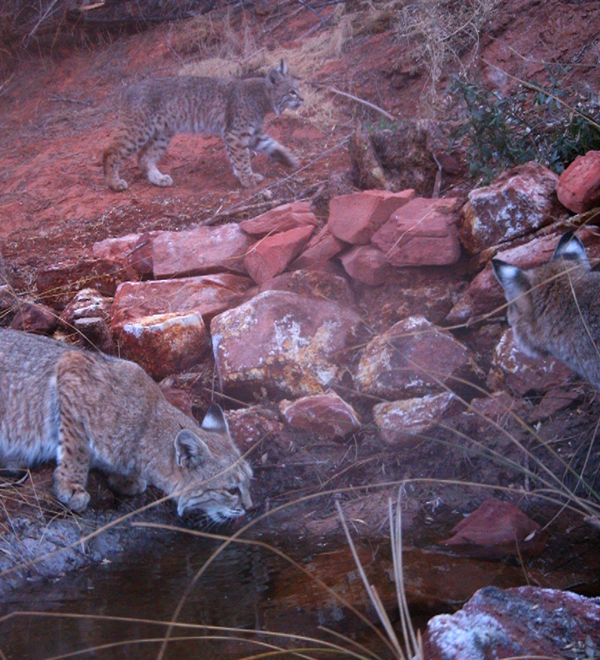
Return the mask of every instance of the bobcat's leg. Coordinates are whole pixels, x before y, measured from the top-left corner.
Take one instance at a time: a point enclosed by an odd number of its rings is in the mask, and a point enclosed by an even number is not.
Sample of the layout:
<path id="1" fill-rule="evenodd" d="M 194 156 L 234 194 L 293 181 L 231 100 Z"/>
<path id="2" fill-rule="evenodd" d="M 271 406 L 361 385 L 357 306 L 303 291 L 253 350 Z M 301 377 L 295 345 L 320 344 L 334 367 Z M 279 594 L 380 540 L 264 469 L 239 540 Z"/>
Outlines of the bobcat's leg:
<path id="1" fill-rule="evenodd" d="M 298 161 L 285 147 L 266 134 L 261 132 L 253 135 L 250 141 L 250 148 L 258 152 L 262 153 L 279 162 L 285 166 L 293 169 L 298 167 Z"/>
<path id="2" fill-rule="evenodd" d="M 74 511 L 81 513 L 87 506 L 91 497 L 85 488 L 92 457 L 90 443 L 87 433 L 86 425 L 87 408 L 90 404 L 87 394 L 90 388 L 94 387 L 93 361 L 91 357 L 77 351 L 64 354 L 57 364 L 56 388 L 59 413 L 59 445 L 57 459 L 58 465 L 54 472 L 53 486 L 57 498 Z"/>
<path id="3" fill-rule="evenodd" d="M 119 173 L 119 167 L 124 160 L 135 153 L 144 148 L 153 135 L 150 129 L 136 133 L 132 135 L 126 127 L 121 127 L 117 132 L 112 142 L 103 153 L 103 166 L 105 179 L 109 188 L 116 191 L 122 191 L 127 189 L 128 185 L 125 180 L 121 179 Z"/>
<path id="4" fill-rule="evenodd" d="M 146 481 L 140 477 L 128 477 L 115 473 L 111 473 L 108 477 L 109 484 L 111 488 L 118 493 L 131 496 L 143 493 L 146 489 Z"/>
<path id="5" fill-rule="evenodd" d="M 143 148 L 138 157 L 138 165 L 141 170 L 145 172 L 148 179 L 152 184 L 162 187 L 167 187 L 173 185 L 173 180 L 169 175 L 165 175 L 160 172 L 157 167 L 158 162 L 166 150 L 171 139 L 171 135 L 162 132 L 152 136 L 148 142 Z"/>
<path id="6" fill-rule="evenodd" d="M 264 176 L 252 172 L 249 149 L 248 150 L 249 136 L 246 134 L 240 134 L 232 132 L 225 132 L 223 137 L 228 155 L 235 175 L 239 180 L 243 187 L 251 187 L 256 185 L 263 180 Z"/>

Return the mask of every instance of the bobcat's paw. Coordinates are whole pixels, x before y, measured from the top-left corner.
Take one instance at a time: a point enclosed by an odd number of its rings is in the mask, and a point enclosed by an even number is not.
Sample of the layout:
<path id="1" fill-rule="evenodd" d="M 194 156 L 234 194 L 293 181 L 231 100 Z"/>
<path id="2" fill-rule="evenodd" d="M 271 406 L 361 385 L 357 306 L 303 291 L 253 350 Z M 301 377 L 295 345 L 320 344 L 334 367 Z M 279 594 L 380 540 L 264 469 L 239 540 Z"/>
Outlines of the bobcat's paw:
<path id="1" fill-rule="evenodd" d="M 246 177 L 240 177 L 240 182 L 242 186 L 246 188 L 253 187 L 259 184 L 264 180 L 264 176 L 253 172 L 250 176 Z"/>
<path id="2" fill-rule="evenodd" d="M 148 174 L 149 181 L 153 184 L 160 187 L 169 187 L 173 185 L 173 179 L 168 175 L 164 175 L 159 172 L 152 172 Z"/>
<path id="3" fill-rule="evenodd" d="M 55 482 L 54 490 L 57 497 L 60 502 L 66 505 L 72 510 L 77 513 L 82 512 L 86 509 L 91 497 L 82 485 L 76 484 L 72 485 L 67 483 L 59 483 Z"/>
<path id="4" fill-rule="evenodd" d="M 116 179 L 118 180 L 107 182 L 110 189 L 114 191 L 119 192 L 126 190 L 127 190 L 128 186 L 127 182 L 125 180 L 121 179 Z"/>
<path id="5" fill-rule="evenodd" d="M 108 478 L 110 488 L 123 495 L 132 496 L 143 493 L 146 489 L 146 482 L 144 479 L 138 478 L 125 477 L 117 474 L 111 474 Z"/>

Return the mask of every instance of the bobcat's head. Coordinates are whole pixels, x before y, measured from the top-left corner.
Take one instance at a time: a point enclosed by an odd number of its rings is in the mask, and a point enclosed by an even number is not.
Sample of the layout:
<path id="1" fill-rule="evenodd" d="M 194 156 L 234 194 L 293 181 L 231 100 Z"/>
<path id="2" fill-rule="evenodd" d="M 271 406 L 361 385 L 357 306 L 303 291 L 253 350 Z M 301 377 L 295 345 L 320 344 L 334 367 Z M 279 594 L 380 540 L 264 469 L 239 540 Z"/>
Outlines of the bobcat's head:
<path id="1" fill-rule="evenodd" d="M 253 474 L 249 465 L 241 456 L 230 435 L 228 426 L 220 406 L 212 403 L 199 429 L 182 428 L 177 435 L 175 441 L 177 485 L 170 493 L 177 501 L 177 512 L 181 516 L 188 512 L 200 510 L 215 522 L 221 522 L 242 516 L 253 505 L 248 488 Z"/>
<path id="2" fill-rule="evenodd" d="M 270 69 L 266 77 L 267 89 L 271 99 L 274 112 L 279 116 L 287 108 L 293 109 L 297 108 L 303 103 L 303 99 L 299 93 L 295 80 L 289 73 L 288 66 L 282 58 L 278 67 Z"/>

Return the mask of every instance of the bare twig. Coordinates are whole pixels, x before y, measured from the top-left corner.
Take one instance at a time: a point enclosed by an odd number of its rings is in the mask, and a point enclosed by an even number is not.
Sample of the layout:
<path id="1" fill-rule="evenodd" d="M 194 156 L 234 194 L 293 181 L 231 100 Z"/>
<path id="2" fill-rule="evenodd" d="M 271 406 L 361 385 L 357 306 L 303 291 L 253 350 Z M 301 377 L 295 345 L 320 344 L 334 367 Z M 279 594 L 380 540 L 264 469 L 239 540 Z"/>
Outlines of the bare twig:
<path id="1" fill-rule="evenodd" d="M 342 91 L 336 88 L 321 84 L 320 83 L 310 82 L 310 84 L 318 88 L 325 89 L 335 94 L 343 96 L 362 104 L 376 111 L 392 121 L 396 121 L 398 119 L 380 107 L 364 99 Z"/>

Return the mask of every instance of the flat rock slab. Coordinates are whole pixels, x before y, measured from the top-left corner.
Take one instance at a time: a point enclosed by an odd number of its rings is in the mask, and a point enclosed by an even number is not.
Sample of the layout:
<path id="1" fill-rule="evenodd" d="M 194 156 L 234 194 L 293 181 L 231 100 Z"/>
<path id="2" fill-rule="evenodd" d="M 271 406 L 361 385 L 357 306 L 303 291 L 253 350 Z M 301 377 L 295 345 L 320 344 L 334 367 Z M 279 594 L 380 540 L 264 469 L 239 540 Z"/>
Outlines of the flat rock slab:
<path id="1" fill-rule="evenodd" d="M 245 274 L 244 257 L 255 240 L 243 232 L 237 224 L 232 223 L 215 227 L 199 227 L 191 230 L 178 232 L 161 232 L 152 239 L 152 260 L 154 277 L 158 279 L 207 274 L 222 271 Z"/>
<path id="2" fill-rule="evenodd" d="M 304 250 L 296 260 L 292 263 L 291 268 L 294 269 L 314 268 L 322 266 L 344 249 L 344 243 L 338 239 L 325 227 L 310 239 Z"/>
<path id="3" fill-rule="evenodd" d="M 372 237 L 372 243 L 382 250 L 391 264 L 398 267 L 441 265 L 450 265 L 456 263 L 460 256 L 460 246 L 457 225 L 458 219 L 457 200 L 453 198 L 437 199 L 415 198 L 395 212 L 390 218 Z"/>
<path id="4" fill-rule="evenodd" d="M 442 391 L 446 382 L 452 389 L 456 384 L 452 378 L 473 378 L 472 361 L 468 349 L 454 338 L 449 332 L 434 325 L 421 316 L 414 316 L 397 323 L 384 333 L 371 341 L 367 346 L 360 360 L 355 379 L 360 390 L 365 393 L 383 397 L 387 399 L 406 398 Z"/>
<path id="5" fill-rule="evenodd" d="M 337 238 L 350 244 L 368 244 L 372 236 L 382 225 L 388 221 L 392 213 L 415 197 L 415 190 L 409 189 L 398 193 L 394 193 L 383 190 L 369 190 L 332 198 L 330 202 L 330 209 L 327 229 Z"/>
<path id="6" fill-rule="evenodd" d="M 113 325 L 151 315 L 178 312 L 187 312 L 194 311 L 200 313 L 207 322 L 214 316 L 241 302 L 242 295 L 254 284 L 249 278 L 228 273 L 163 280 L 136 282 L 127 282 L 120 285 L 116 292 L 111 312 Z"/>
<path id="7" fill-rule="evenodd" d="M 234 391 L 244 399 L 251 399 L 254 393 L 263 390 L 276 396 L 302 396 L 322 393 L 335 382 L 346 367 L 343 352 L 353 345 L 361 319 L 351 308 L 331 301 L 321 300 L 283 291 L 268 291 L 260 294 L 248 302 L 215 317 L 211 324 L 213 350 L 222 386 L 226 391 Z"/>
<path id="8" fill-rule="evenodd" d="M 276 207 L 262 214 L 251 219 L 245 220 L 239 223 L 240 228 L 245 232 L 254 236 L 262 236 L 270 234 L 278 233 L 309 225 L 313 226 L 317 226 L 317 220 L 311 209 L 310 202 L 302 201 L 296 201 Z"/>

